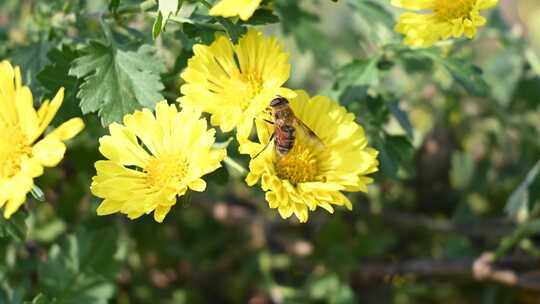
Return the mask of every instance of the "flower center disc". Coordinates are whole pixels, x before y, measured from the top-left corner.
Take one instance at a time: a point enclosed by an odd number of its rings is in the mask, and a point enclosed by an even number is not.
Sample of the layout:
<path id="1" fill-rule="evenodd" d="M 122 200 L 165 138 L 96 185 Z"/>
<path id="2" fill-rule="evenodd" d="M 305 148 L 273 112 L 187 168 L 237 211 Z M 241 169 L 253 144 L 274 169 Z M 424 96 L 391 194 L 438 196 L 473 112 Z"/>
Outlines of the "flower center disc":
<path id="1" fill-rule="evenodd" d="M 318 160 L 316 150 L 310 145 L 297 141 L 292 150 L 280 159 L 276 161 L 275 168 L 277 176 L 284 180 L 289 180 L 294 185 L 304 182 L 315 181 L 319 171 Z"/>
<path id="2" fill-rule="evenodd" d="M 184 157 L 177 155 L 168 155 L 157 158 L 153 158 L 144 169 L 144 171 L 147 175 L 147 181 L 150 186 L 157 188 L 164 188 L 172 183 L 176 183 L 182 180 L 185 176 L 187 172 L 188 166 L 187 162 Z"/>
<path id="3" fill-rule="evenodd" d="M 0 131 L 0 177 L 5 178 L 9 178 L 15 175 L 21 168 L 21 162 L 24 156 L 31 157 L 32 149 L 26 137 L 18 127 L 6 128 Z"/>
<path id="4" fill-rule="evenodd" d="M 475 0 L 437 0 L 435 11 L 438 17 L 443 20 L 449 20 L 463 18 L 468 18 L 474 6 Z"/>
<path id="5" fill-rule="evenodd" d="M 242 74 L 242 73 L 238 75 L 238 79 L 241 86 L 242 90 L 247 98 L 242 98 L 240 106 L 241 106 L 242 110 L 246 110 L 250 105 L 254 97 L 258 95 L 262 90 L 262 81 L 261 76 L 255 73 Z"/>

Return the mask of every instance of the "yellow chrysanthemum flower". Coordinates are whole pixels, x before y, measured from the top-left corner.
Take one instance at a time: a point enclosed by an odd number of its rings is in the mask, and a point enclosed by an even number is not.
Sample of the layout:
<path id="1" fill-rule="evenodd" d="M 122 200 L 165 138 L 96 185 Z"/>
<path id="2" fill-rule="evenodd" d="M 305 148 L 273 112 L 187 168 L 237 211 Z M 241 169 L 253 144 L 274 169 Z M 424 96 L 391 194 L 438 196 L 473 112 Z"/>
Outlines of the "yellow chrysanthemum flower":
<path id="1" fill-rule="evenodd" d="M 355 122 L 355 116 L 336 102 L 324 96 L 309 97 L 304 91 L 297 91 L 297 97 L 290 100 L 290 106 L 296 117 L 315 133 L 320 140 L 315 140 L 307 133 L 296 130 L 296 137 L 293 148 L 284 156 L 278 159 L 272 143 L 268 144 L 274 130 L 274 126 L 262 120 L 256 120 L 259 143 L 247 142 L 241 145 L 240 151 L 252 157 L 249 167 L 250 171 L 246 179 L 247 184 L 251 186 L 261 180 L 262 189 L 266 192 L 266 198 L 271 208 L 277 208 L 282 218 L 288 218 L 294 213 L 301 223 L 308 221 L 308 212 L 320 207 L 333 214 L 333 205 L 346 206 L 350 211 L 352 204 L 342 192 L 360 191 L 367 192 L 367 186 L 373 180 L 365 175 L 378 171 L 377 151 L 367 146 L 367 141 L 362 127 Z"/>
<path id="2" fill-rule="evenodd" d="M 210 11 L 210 15 L 215 16 L 229 17 L 238 16 L 243 20 L 246 21 L 251 17 L 260 4 L 262 0 L 222 0 L 215 4 Z"/>
<path id="3" fill-rule="evenodd" d="M 416 13 L 408 12 L 401 15 L 398 23 L 395 29 L 398 33 L 403 33 L 406 37 L 404 42 L 409 45 L 416 47 L 431 47 L 435 42 L 448 39 L 452 37 L 458 38 L 464 35 L 470 39 L 476 36 L 477 28 L 486 24 L 486 19 L 480 15 L 480 11 L 493 7 L 497 4 L 497 0 L 392 0 L 392 4 L 395 6 L 413 10 L 423 10 L 427 12 L 423 13 Z"/>
<path id="4" fill-rule="evenodd" d="M 33 179 L 43 174 L 43 167 L 55 167 L 62 159 L 66 150 L 66 146 L 63 142 L 73 137 L 83 129 L 85 123 L 79 118 L 73 118 L 62 124 L 43 138 L 38 140 L 52 120 L 63 102 L 64 91 L 62 87 L 51 102 L 44 101 L 38 111 L 34 110 L 32 93 L 28 87 L 22 85 L 20 68 L 14 68 L 8 61 L 1 61 L 0 66 L 0 207 L 4 208 L 3 216 L 8 219 L 25 201 L 34 184 Z"/>
<path id="5" fill-rule="evenodd" d="M 188 61 L 188 66 L 181 76 L 186 82 L 181 88 L 181 92 L 184 96 L 179 99 L 183 107 L 196 107 L 211 114 L 211 124 L 220 126 L 224 133 L 237 128 L 237 139 L 244 139 L 248 137 L 252 129 L 253 119 L 265 110 L 271 101 L 277 94 L 289 98 L 294 97 L 294 91 L 281 87 L 289 78 L 290 67 L 287 54 L 282 51 L 282 45 L 274 38 L 266 38 L 258 31 L 250 29 L 247 34 L 240 39 L 237 45 L 233 45 L 225 36 L 219 36 L 210 46 L 196 45 L 193 49 L 195 55 Z"/>
<path id="6" fill-rule="evenodd" d="M 101 137 L 99 151 L 109 160 L 98 161 L 95 165 L 98 174 L 93 178 L 91 188 L 93 194 L 104 199 L 97 209 L 97 215 L 107 215 L 119 212 L 126 214 L 131 220 L 153 211 L 156 222 L 162 222 L 172 206 L 176 204 L 176 198 L 185 194 L 188 188 L 195 191 L 205 191 L 206 183 L 201 177 L 217 169 L 226 154 L 225 149 L 212 149 L 215 139 L 215 129 L 207 129 L 207 123 L 199 111 L 192 109 L 183 109 L 180 113 L 175 105 L 168 105 L 165 100 L 157 104 L 155 117 L 148 108 L 126 115 L 123 120 L 124 125 L 114 123 L 109 126 L 110 136 Z"/>

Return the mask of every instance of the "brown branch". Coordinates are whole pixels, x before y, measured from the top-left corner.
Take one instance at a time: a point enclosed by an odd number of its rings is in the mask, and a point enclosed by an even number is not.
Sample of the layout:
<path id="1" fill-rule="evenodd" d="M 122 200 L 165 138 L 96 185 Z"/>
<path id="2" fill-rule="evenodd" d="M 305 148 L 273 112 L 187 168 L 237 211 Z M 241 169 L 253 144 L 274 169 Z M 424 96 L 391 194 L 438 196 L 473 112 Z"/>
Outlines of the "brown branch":
<path id="1" fill-rule="evenodd" d="M 486 238 L 499 238 L 508 234 L 515 230 L 515 225 L 507 219 L 501 218 L 481 219 L 481 222 L 475 223 L 458 223 L 450 220 L 442 219 L 434 219 L 430 216 L 419 214 L 409 213 L 405 211 L 386 208 L 379 212 L 373 212 L 362 204 L 357 204 L 355 207 L 363 216 L 373 218 L 379 218 L 390 225 L 397 226 L 402 228 L 427 230 L 431 232 L 454 233 L 471 237 Z M 228 202 L 222 207 L 234 213 L 233 218 L 228 220 L 234 222 L 239 221 L 244 221 L 251 222 L 257 213 L 257 204 L 244 197 L 229 193 L 223 202 Z M 215 206 L 215 202 L 211 201 L 205 195 L 199 195 L 198 198 L 201 204 L 212 210 Z"/>
<path id="2" fill-rule="evenodd" d="M 369 263 L 363 264 L 358 271 L 353 274 L 353 278 L 363 282 L 384 281 L 388 281 L 397 278 L 409 279 L 441 277 L 463 277 L 478 281 L 494 282 L 508 286 L 532 290 L 540 291 L 540 265 L 538 260 L 530 257 L 522 256 L 507 257 L 493 263 L 493 253 L 486 253 L 477 259 L 469 258 L 449 260 L 435 260 L 427 259 L 411 260 L 398 263 Z"/>
<path id="3" fill-rule="evenodd" d="M 413 228 L 426 229 L 430 231 L 449 233 L 455 233 L 472 237 L 493 238 L 497 238 L 513 232 L 514 226 L 509 220 L 501 218 L 487 219 L 482 219 L 480 223 L 457 223 L 449 220 L 441 219 L 434 219 L 429 216 L 409 213 L 399 210 L 395 210 L 386 208 L 379 212 L 375 213 L 367 211 L 367 208 L 360 211 L 371 216 L 379 217 L 390 225 L 395 225 L 407 228 Z"/>

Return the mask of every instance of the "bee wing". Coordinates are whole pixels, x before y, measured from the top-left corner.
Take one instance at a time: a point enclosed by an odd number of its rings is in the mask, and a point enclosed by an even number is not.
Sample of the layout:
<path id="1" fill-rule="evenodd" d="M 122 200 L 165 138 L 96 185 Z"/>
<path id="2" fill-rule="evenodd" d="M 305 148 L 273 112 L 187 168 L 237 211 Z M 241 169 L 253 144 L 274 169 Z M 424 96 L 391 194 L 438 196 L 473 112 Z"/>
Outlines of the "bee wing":
<path id="1" fill-rule="evenodd" d="M 317 136 L 313 130 L 312 130 L 305 124 L 299 119 L 295 117 L 295 121 L 297 126 L 299 127 L 296 129 L 302 132 L 307 135 L 308 138 L 314 142 L 318 146 L 322 147 L 325 145 L 324 144 L 321 139 Z"/>

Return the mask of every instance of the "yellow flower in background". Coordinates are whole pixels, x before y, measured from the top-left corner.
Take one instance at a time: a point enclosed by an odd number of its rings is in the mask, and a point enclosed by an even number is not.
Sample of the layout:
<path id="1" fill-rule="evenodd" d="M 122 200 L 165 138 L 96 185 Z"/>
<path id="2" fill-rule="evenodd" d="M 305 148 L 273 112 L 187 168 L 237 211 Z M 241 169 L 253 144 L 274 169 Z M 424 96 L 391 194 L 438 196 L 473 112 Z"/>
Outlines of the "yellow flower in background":
<path id="1" fill-rule="evenodd" d="M 3 207 L 3 216 L 8 219 L 25 201 L 34 184 L 33 179 L 43 174 L 43 167 L 55 167 L 62 159 L 66 150 L 64 142 L 78 134 L 84 127 L 83 121 L 79 118 L 73 118 L 62 124 L 54 130 L 38 140 L 52 120 L 63 102 L 64 88 L 60 89 L 52 101 L 45 100 L 37 112 L 34 110 L 32 94 L 29 88 L 22 85 L 20 68 L 13 68 L 8 61 L 1 61 L 0 66 L 0 207 Z"/>
<path id="2" fill-rule="evenodd" d="M 272 99 L 279 95 L 290 98 L 295 96 L 293 91 L 282 87 L 289 77 L 290 67 L 287 54 L 282 51 L 282 45 L 274 38 L 266 38 L 258 31 L 250 29 L 246 35 L 240 38 L 238 44 L 234 45 L 224 36 L 219 36 L 210 46 L 196 45 L 193 49 L 195 55 L 188 61 L 188 66 L 181 76 L 186 82 L 181 88 L 181 92 L 184 96 L 179 99 L 183 107 L 195 107 L 211 114 L 211 123 L 219 126 L 225 133 L 237 128 L 237 135 L 240 140 L 248 137 L 252 129 L 254 118 L 264 112 Z"/>
<path id="3" fill-rule="evenodd" d="M 355 122 L 355 116 L 336 102 L 324 96 L 309 97 L 305 91 L 296 91 L 297 97 L 290 100 L 290 106 L 296 117 L 315 133 L 322 143 L 315 141 L 307 134 L 296 130 L 296 138 L 292 149 L 284 156 L 278 159 L 272 142 L 267 146 L 275 127 L 261 119 L 256 121 L 259 143 L 245 142 L 240 147 L 240 152 L 251 155 L 248 175 L 245 180 L 251 187 L 260 180 L 262 189 L 266 192 L 266 198 L 271 208 L 276 208 L 284 219 L 294 214 L 302 223 L 308 221 L 308 212 L 320 207 L 333 214 L 334 205 L 352 208 L 352 204 L 342 192 L 367 192 L 368 186 L 373 180 L 365 175 L 378 171 L 377 151 L 367 146 L 367 141 L 362 127 Z"/>
<path id="4" fill-rule="evenodd" d="M 438 41 L 448 39 L 452 37 L 458 38 L 464 35 L 471 39 L 476 35 L 477 28 L 486 24 L 486 18 L 480 15 L 480 11 L 494 7 L 497 3 L 497 0 L 392 0 L 392 5 L 412 10 L 418 10 L 423 12 L 418 13 L 408 12 L 402 14 L 396 27 L 396 31 L 406 36 L 404 42 L 409 45 L 416 47 L 429 47 Z"/>
<path id="5" fill-rule="evenodd" d="M 262 0 L 221 0 L 216 4 L 214 5 L 210 11 L 210 15 L 215 16 L 229 17 L 238 16 L 243 20 L 246 21 L 250 18 L 258 7 Z"/>
<path id="6" fill-rule="evenodd" d="M 217 169 L 226 154 L 225 149 L 212 149 L 215 139 L 215 130 L 207 128 L 207 121 L 200 117 L 201 112 L 193 109 L 185 109 L 179 112 L 175 105 L 168 105 L 166 101 L 161 101 L 156 107 L 155 117 L 148 108 L 125 116 L 123 120 L 124 125 L 114 123 L 109 126 L 110 135 L 100 138 L 100 151 L 108 160 L 98 161 L 95 165 L 98 174 L 93 178 L 91 188 L 93 194 L 104 199 L 97 209 L 97 215 L 107 215 L 119 212 L 126 214 L 131 220 L 153 211 L 156 222 L 162 222 L 172 206 L 176 204 L 177 197 L 185 194 L 188 189 L 195 191 L 205 191 L 206 183 L 201 177 Z"/>

